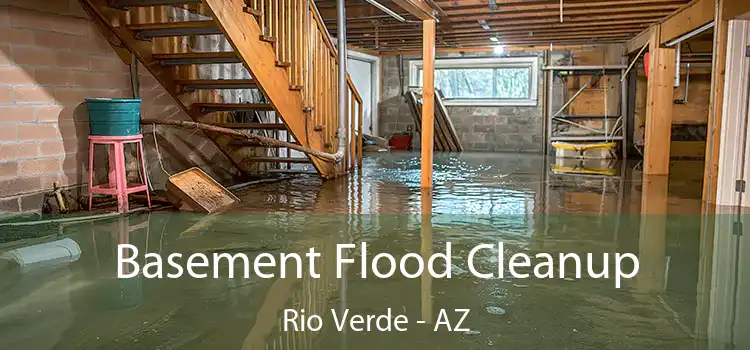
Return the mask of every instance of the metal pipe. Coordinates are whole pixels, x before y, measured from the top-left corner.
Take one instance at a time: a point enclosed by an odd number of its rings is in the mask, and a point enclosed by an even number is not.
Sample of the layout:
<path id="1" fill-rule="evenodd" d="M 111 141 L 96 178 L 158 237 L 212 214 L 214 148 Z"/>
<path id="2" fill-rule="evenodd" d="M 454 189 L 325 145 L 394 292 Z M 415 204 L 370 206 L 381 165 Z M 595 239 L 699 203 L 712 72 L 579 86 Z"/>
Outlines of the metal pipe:
<path id="1" fill-rule="evenodd" d="M 366 2 L 372 5 L 397 20 L 401 22 L 408 22 L 405 18 L 398 14 L 381 4 L 374 0 L 363 0 Z"/>
<path id="2" fill-rule="evenodd" d="M 700 34 L 709 29 L 714 27 L 714 22 L 711 22 L 703 26 L 681 36 L 677 38 L 666 43 L 665 46 L 670 47 L 674 46 L 684 41 L 692 38 Z"/>
<path id="3" fill-rule="evenodd" d="M 674 83 L 674 87 L 679 87 L 681 78 L 680 79 L 681 68 L 681 64 L 680 66 L 681 60 L 681 43 L 678 43 L 676 49 L 676 57 L 675 72 Z"/>
<path id="4" fill-rule="evenodd" d="M 347 95 L 348 91 L 347 80 L 347 57 L 346 34 L 346 12 L 344 0 L 337 0 L 337 23 L 338 45 L 338 125 L 338 137 L 339 139 L 338 152 L 343 154 L 347 141 L 346 119 L 347 107 Z"/>

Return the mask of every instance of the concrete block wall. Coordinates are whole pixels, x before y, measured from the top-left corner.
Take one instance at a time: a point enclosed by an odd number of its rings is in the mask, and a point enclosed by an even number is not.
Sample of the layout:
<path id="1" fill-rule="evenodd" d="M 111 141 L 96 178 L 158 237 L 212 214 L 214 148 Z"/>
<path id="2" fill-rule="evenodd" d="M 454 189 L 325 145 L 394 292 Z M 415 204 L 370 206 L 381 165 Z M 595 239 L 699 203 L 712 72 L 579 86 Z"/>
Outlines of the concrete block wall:
<path id="1" fill-rule="evenodd" d="M 88 120 L 84 100 L 91 97 L 132 97 L 129 69 L 115 53 L 83 11 L 76 1 L 40 1 L 32 0 L 12 6 L 0 6 L 0 212 L 39 211 L 45 193 L 50 192 L 55 181 L 65 186 L 80 187 L 88 182 Z M 226 158 L 203 134 L 159 129 L 161 152 L 171 173 L 195 165 L 213 165 L 208 172 L 220 179 L 235 174 L 236 170 Z M 145 70 L 141 68 L 141 92 L 144 117 L 189 118 Z M 155 184 L 164 182 L 165 175 L 160 177 L 153 147 L 153 138 L 146 136 L 147 153 Z"/>
<path id="2" fill-rule="evenodd" d="M 447 106 L 448 111 L 465 150 L 470 151 L 513 152 L 542 152 L 544 145 L 544 109 L 542 105 L 543 83 L 543 71 L 539 70 L 538 105 L 533 107 L 493 106 Z M 408 70 L 409 60 L 420 60 L 421 56 L 403 56 L 402 74 L 399 74 L 399 56 L 385 56 L 381 58 L 382 72 L 382 91 L 380 107 L 379 136 L 388 137 L 394 133 L 406 131 L 408 126 L 414 130 L 413 119 L 405 98 L 401 94 L 401 85 L 405 90 L 408 85 Z M 467 53 L 463 54 L 438 54 L 436 58 L 485 57 L 496 57 L 489 53 Z M 513 57 L 530 56 L 542 57 L 543 51 L 512 51 L 504 55 Z M 415 148 L 419 148 L 419 138 L 417 134 L 413 142 Z M 544 60 L 540 59 L 540 67 Z"/>

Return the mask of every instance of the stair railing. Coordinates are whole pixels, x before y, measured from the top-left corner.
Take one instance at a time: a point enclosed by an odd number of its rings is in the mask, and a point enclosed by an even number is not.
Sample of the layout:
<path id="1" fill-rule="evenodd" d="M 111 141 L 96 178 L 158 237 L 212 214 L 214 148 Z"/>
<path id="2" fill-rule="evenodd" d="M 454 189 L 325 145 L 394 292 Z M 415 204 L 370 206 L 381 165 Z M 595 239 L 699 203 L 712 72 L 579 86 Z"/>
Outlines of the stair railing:
<path id="1" fill-rule="evenodd" d="M 314 2 L 307 0 L 248 0 L 248 6 L 252 6 L 259 14 L 258 23 L 263 32 L 263 39 L 274 45 L 277 59 L 276 66 L 288 67 L 290 89 L 299 91 L 304 96 L 307 128 L 305 137 L 322 137 L 325 152 L 334 153 L 338 151 L 338 132 L 337 87 L 338 52 Z M 347 148 L 344 152 L 344 169 L 351 170 L 356 164 L 361 164 L 362 150 L 362 98 L 349 77 L 346 78 L 349 92 L 347 123 L 343 126 L 346 131 Z"/>

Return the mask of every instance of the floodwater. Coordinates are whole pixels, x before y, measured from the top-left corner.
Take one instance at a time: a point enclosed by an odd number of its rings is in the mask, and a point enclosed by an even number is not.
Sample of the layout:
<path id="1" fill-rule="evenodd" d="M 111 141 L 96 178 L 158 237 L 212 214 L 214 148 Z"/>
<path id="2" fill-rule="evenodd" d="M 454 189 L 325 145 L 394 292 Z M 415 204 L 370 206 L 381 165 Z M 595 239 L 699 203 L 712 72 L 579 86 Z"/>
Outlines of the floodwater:
<path id="1" fill-rule="evenodd" d="M 312 176 L 247 188 L 238 194 L 243 201 L 224 214 L 206 215 L 162 211 L 90 222 L 14 227 L 0 226 L 0 252 L 5 258 L 0 261 L 0 349 L 354 349 L 750 349 L 750 296 L 747 237 L 728 228 L 735 226 L 732 216 L 701 216 L 701 162 L 674 162 L 671 179 L 643 178 L 635 163 L 607 169 L 600 164 L 586 164 L 586 170 L 535 155 L 466 153 L 436 155 L 433 192 L 424 194 L 419 188 L 419 154 L 393 153 L 368 156 L 361 173 L 323 183 Z M 138 248 L 142 265 L 142 254 L 245 253 L 252 259 L 264 253 L 305 253 L 312 247 L 322 254 L 316 265 L 321 278 L 262 278 L 253 272 L 245 279 L 235 263 L 235 278 L 228 278 L 228 266 L 221 266 L 218 278 L 117 278 L 117 245 L 125 242 Z M 510 277 L 479 279 L 467 271 L 468 252 L 476 245 L 500 243 L 506 256 L 516 253 L 594 253 L 596 270 L 615 265 L 601 261 L 602 253 L 632 253 L 640 259 L 639 273 L 616 289 L 614 279 L 577 278 L 568 264 L 562 278 L 543 279 Z M 451 278 L 433 278 L 426 273 L 411 279 L 398 274 L 390 278 L 362 277 L 359 250 L 348 251 L 357 262 L 346 268 L 342 279 L 335 278 L 336 243 L 368 243 L 368 259 L 383 251 L 395 255 L 441 253 L 451 242 Z M 351 315 L 406 315 L 408 331 L 338 331 L 331 315 L 348 310 Z M 72 257 L 18 267 L 9 257 L 21 248 L 62 241 L 74 245 L 62 255 Z M 283 330 L 285 308 L 323 318 L 319 331 Z M 478 271 L 497 271 L 501 259 L 486 250 L 474 258 Z M 457 309 L 469 309 L 460 327 Z M 454 332 L 439 322 L 447 316 Z M 406 270 L 417 268 L 413 259 Z"/>

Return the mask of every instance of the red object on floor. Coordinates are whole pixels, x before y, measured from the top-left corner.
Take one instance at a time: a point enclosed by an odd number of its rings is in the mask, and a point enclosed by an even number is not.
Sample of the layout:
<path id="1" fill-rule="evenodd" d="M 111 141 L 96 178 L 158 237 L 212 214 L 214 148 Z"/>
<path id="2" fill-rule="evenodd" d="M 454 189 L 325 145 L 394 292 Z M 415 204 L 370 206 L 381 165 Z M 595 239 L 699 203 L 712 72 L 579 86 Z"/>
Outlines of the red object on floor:
<path id="1" fill-rule="evenodd" d="M 142 141 L 142 134 L 129 136 L 97 136 L 89 135 L 89 180 L 88 184 L 89 202 L 89 210 L 92 210 L 92 197 L 94 193 L 102 194 L 115 195 L 118 201 L 118 213 L 127 213 L 129 209 L 128 198 L 128 194 L 145 191 L 147 199 L 148 207 L 151 208 L 150 195 L 148 189 L 144 155 Z M 125 167 L 124 146 L 127 143 L 137 143 L 138 147 L 141 166 L 143 173 L 144 184 L 139 184 L 127 183 L 127 179 Z M 110 145 L 109 162 L 109 184 L 93 185 L 94 165 L 94 146 L 98 144 Z"/>
<path id="2" fill-rule="evenodd" d="M 649 51 L 644 54 L 644 61 L 645 75 L 647 78 L 649 74 L 649 70 L 650 56 Z"/>
<path id="3" fill-rule="evenodd" d="M 391 149 L 396 150 L 411 150 L 412 146 L 412 135 L 409 133 L 404 133 L 400 134 L 392 135 L 388 142 Z"/>

